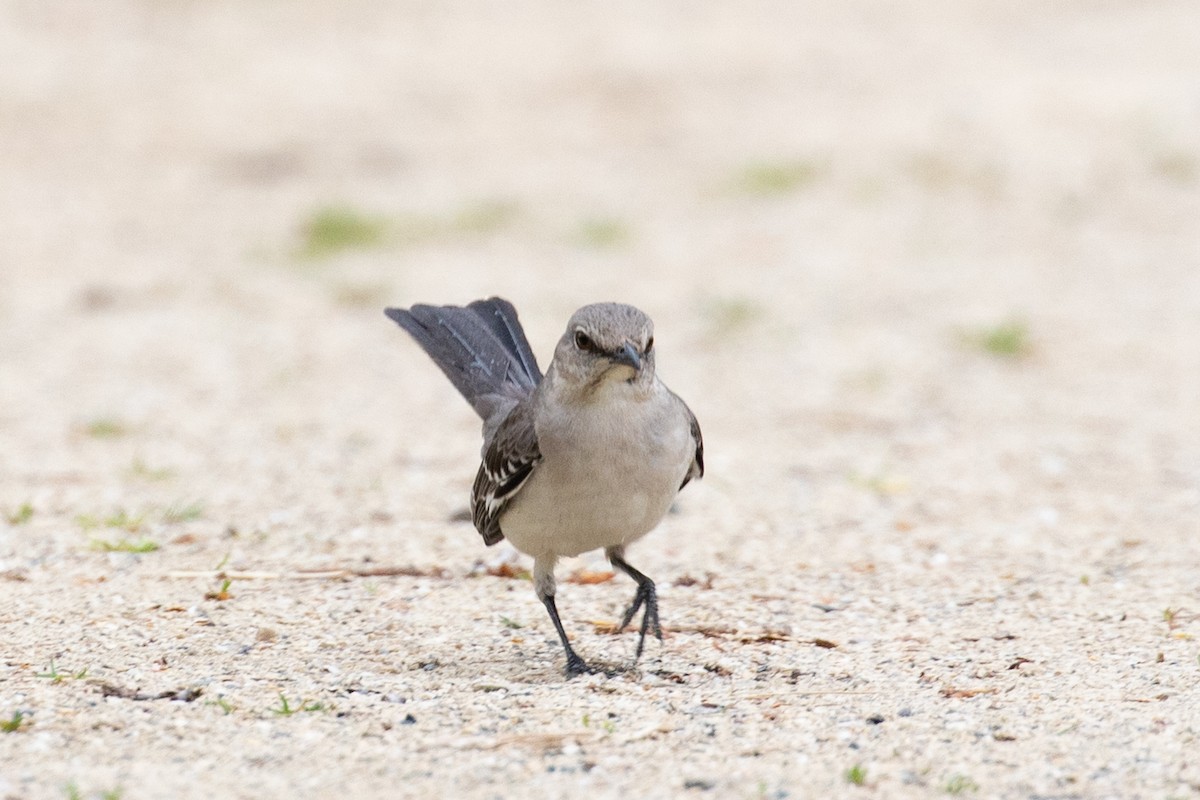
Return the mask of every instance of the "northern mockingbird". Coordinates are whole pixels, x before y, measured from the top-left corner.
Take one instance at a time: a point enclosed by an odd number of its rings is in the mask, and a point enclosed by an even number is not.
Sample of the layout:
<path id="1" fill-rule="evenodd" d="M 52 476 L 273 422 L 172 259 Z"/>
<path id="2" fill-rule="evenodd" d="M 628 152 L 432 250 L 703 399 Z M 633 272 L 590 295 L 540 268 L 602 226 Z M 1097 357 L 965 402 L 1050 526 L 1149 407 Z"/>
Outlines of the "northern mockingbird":
<path id="1" fill-rule="evenodd" d="M 639 588 L 618 629 L 624 629 L 644 606 L 635 660 L 641 655 L 648 630 L 662 640 L 654 582 L 624 560 L 626 547 L 652 530 L 665 515 L 679 489 L 704 474 L 701 430 L 692 412 L 655 374 L 653 324 L 647 315 L 632 306 L 608 302 L 584 306 L 571 317 L 544 378 L 511 303 L 496 297 L 461 307 L 416 305 L 409 309 L 389 308 L 384 312 L 414 338 L 483 419 L 482 461 L 473 484 L 471 503 L 474 524 L 489 547 L 506 537 L 516 549 L 534 558 L 534 588 L 548 612 L 564 648 L 569 676 L 591 670 L 570 644 L 556 608 L 554 570 L 558 558 L 603 548 L 612 565 L 633 579 Z"/>

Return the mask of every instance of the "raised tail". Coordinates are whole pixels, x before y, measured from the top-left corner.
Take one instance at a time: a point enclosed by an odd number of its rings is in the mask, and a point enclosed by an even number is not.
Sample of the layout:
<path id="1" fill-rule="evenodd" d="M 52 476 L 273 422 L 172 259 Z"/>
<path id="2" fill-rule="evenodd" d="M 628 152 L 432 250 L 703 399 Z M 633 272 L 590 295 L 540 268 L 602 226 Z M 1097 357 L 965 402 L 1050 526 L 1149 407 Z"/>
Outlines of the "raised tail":
<path id="1" fill-rule="evenodd" d="M 543 377 L 511 303 L 498 297 L 474 302 L 465 307 L 414 305 L 411 309 L 387 308 L 384 313 L 410 334 L 432 359 L 485 422 L 493 418 L 498 409 L 506 407 L 533 391 Z"/>

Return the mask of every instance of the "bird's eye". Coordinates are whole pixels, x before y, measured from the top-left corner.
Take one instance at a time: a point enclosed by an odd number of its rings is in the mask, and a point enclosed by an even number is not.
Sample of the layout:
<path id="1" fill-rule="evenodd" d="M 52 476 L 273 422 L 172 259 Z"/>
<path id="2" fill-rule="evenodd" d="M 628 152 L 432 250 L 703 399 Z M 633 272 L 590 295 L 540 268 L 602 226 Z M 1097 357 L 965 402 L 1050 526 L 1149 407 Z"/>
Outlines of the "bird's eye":
<path id="1" fill-rule="evenodd" d="M 644 348 L 644 353 L 649 354 L 653 350 L 654 344 L 654 338 L 650 337 L 647 342 Z"/>
<path id="2" fill-rule="evenodd" d="M 574 342 L 576 347 L 581 350 L 586 351 L 594 350 L 594 343 L 590 337 L 582 331 L 575 331 Z"/>

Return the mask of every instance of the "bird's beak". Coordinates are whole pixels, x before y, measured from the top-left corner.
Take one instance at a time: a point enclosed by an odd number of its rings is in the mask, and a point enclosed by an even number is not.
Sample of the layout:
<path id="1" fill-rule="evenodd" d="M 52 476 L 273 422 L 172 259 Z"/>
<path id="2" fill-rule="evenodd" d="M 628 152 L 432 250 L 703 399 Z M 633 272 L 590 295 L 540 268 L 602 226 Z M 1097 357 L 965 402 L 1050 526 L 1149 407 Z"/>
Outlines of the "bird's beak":
<path id="1" fill-rule="evenodd" d="M 637 351 L 631 343 L 626 342 L 621 349 L 611 354 L 610 357 L 614 364 L 619 364 L 626 365 L 632 368 L 636 371 L 640 371 L 642 364 L 642 360 Z"/>

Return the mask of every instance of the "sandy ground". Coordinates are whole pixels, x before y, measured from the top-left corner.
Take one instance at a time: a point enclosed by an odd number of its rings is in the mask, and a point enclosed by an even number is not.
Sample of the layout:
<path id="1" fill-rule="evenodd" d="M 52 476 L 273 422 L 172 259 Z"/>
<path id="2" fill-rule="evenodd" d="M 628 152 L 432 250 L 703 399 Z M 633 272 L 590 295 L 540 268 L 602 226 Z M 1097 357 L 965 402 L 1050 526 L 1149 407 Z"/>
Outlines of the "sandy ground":
<path id="1" fill-rule="evenodd" d="M 1176 798 L 1200 796 L 1200 87 L 1195 2 L 645 3 L 558 3 L 4 2 L 0 6 L 0 715 L 0 797 L 833 797 Z M 660 371 L 696 412 L 706 432 L 709 474 L 630 558 L 659 582 L 666 637 L 633 669 L 566 681 L 553 631 L 511 551 L 487 550 L 462 516 L 477 454 L 477 422 L 441 376 L 379 310 L 390 303 L 461 302 L 496 293 L 513 299 L 544 362 L 569 313 L 586 302 L 619 298 L 656 318 Z M 558 603 L 583 656 L 627 668 L 636 638 L 603 633 L 633 594 L 630 581 L 564 582 Z M 343 209 L 353 247 L 313 230 L 323 209 Z M 607 567 L 594 555 L 562 565 L 559 578 Z"/>

